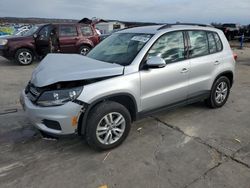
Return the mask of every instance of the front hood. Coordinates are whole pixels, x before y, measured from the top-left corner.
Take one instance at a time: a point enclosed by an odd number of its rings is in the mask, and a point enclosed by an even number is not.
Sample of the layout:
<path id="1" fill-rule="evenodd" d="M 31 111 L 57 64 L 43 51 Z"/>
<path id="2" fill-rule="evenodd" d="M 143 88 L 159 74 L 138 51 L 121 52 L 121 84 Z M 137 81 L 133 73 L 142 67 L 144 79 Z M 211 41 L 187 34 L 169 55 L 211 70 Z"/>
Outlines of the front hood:
<path id="1" fill-rule="evenodd" d="M 1 38 L 8 39 L 8 41 L 16 41 L 29 40 L 33 40 L 33 37 L 31 36 L 22 36 L 14 35 L 11 35 L 7 36 Z"/>
<path id="2" fill-rule="evenodd" d="M 111 76 L 122 75 L 124 67 L 120 65 L 116 64 L 107 63 L 76 54 L 48 54 L 35 69 L 32 74 L 31 83 L 38 87 L 42 87 L 56 83 L 60 82 L 69 81 L 84 80 L 88 79 L 106 77 Z"/>

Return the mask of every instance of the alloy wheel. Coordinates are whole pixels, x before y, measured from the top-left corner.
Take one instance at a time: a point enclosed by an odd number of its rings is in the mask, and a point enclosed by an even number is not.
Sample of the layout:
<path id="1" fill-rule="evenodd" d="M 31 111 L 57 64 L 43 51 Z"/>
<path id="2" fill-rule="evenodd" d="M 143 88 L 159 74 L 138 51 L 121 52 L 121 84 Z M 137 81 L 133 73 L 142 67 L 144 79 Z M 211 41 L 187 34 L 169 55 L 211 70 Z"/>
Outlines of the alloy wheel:
<path id="1" fill-rule="evenodd" d="M 125 130 L 126 124 L 125 117 L 124 119 L 123 115 L 117 112 L 111 112 L 103 117 L 99 122 L 96 130 L 96 134 L 97 138 L 102 144 L 109 145 L 114 143 L 118 141 L 122 136 Z"/>
<path id="2" fill-rule="evenodd" d="M 30 64 L 32 60 L 32 54 L 30 52 L 25 51 L 21 52 L 18 56 L 18 58 L 19 62 L 25 65 L 28 64 Z"/>
<path id="3" fill-rule="evenodd" d="M 216 89 L 215 94 L 215 101 L 219 104 L 221 104 L 226 98 L 228 94 L 228 88 L 227 83 L 223 81 L 224 82 L 219 83 Z"/>

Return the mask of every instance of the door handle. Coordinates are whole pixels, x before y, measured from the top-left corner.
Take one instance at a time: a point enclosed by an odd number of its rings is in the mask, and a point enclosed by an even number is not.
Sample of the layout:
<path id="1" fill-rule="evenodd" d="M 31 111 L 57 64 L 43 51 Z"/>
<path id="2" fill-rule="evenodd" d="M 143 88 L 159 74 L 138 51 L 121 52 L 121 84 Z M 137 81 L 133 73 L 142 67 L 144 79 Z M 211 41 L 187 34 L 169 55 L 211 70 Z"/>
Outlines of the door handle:
<path id="1" fill-rule="evenodd" d="M 188 70 L 187 68 L 183 68 L 181 71 L 181 73 L 185 73 L 189 71 Z"/>
<path id="2" fill-rule="evenodd" d="M 215 61 L 214 64 L 215 65 L 219 65 L 221 63 L 219 61 Z"/>

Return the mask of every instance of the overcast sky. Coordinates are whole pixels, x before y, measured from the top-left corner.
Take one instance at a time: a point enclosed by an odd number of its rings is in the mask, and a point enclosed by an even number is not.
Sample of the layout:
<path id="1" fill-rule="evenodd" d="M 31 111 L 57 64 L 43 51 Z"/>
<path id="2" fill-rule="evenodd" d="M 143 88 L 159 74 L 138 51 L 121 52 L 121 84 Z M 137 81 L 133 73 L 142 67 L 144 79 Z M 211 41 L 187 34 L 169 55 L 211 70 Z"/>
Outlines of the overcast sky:
<path id="1" fill-rule="evenodd" d="M 96 17 L 106 19 L 114 19 L 126 21 L 138 21 L 161 22 L 195 22 L 200 23 L 223 22 L 231 22 L 245 24 L 250 24 L 250 0 L 122 0 L 47 0 L 0 0 L 0 17 L 33 17 L 56 18 L 80 19 L 84 17 L 90 17 L 88 18 Z"/>

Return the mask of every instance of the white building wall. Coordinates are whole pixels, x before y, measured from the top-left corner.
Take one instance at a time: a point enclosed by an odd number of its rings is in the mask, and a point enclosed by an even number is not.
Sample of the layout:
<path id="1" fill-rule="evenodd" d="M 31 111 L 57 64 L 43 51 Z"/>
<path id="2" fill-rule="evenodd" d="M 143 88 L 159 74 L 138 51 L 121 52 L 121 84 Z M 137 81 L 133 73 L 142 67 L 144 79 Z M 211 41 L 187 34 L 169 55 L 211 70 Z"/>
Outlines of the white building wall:
<path id="1" fill-rule="evenodd" d="M 105 23 L 100 23 L 96 24 L 96 28 L 100 30 L 102 34 L 106 34 L 111 32 L 112 30 L 113 32 L 114 26 L 115 25 L 119 25 L 120 28 L 118 29 L 123 29 L 125 28 L 125 24 L 124 24 L 120 22 L 109 22 Z"/>

